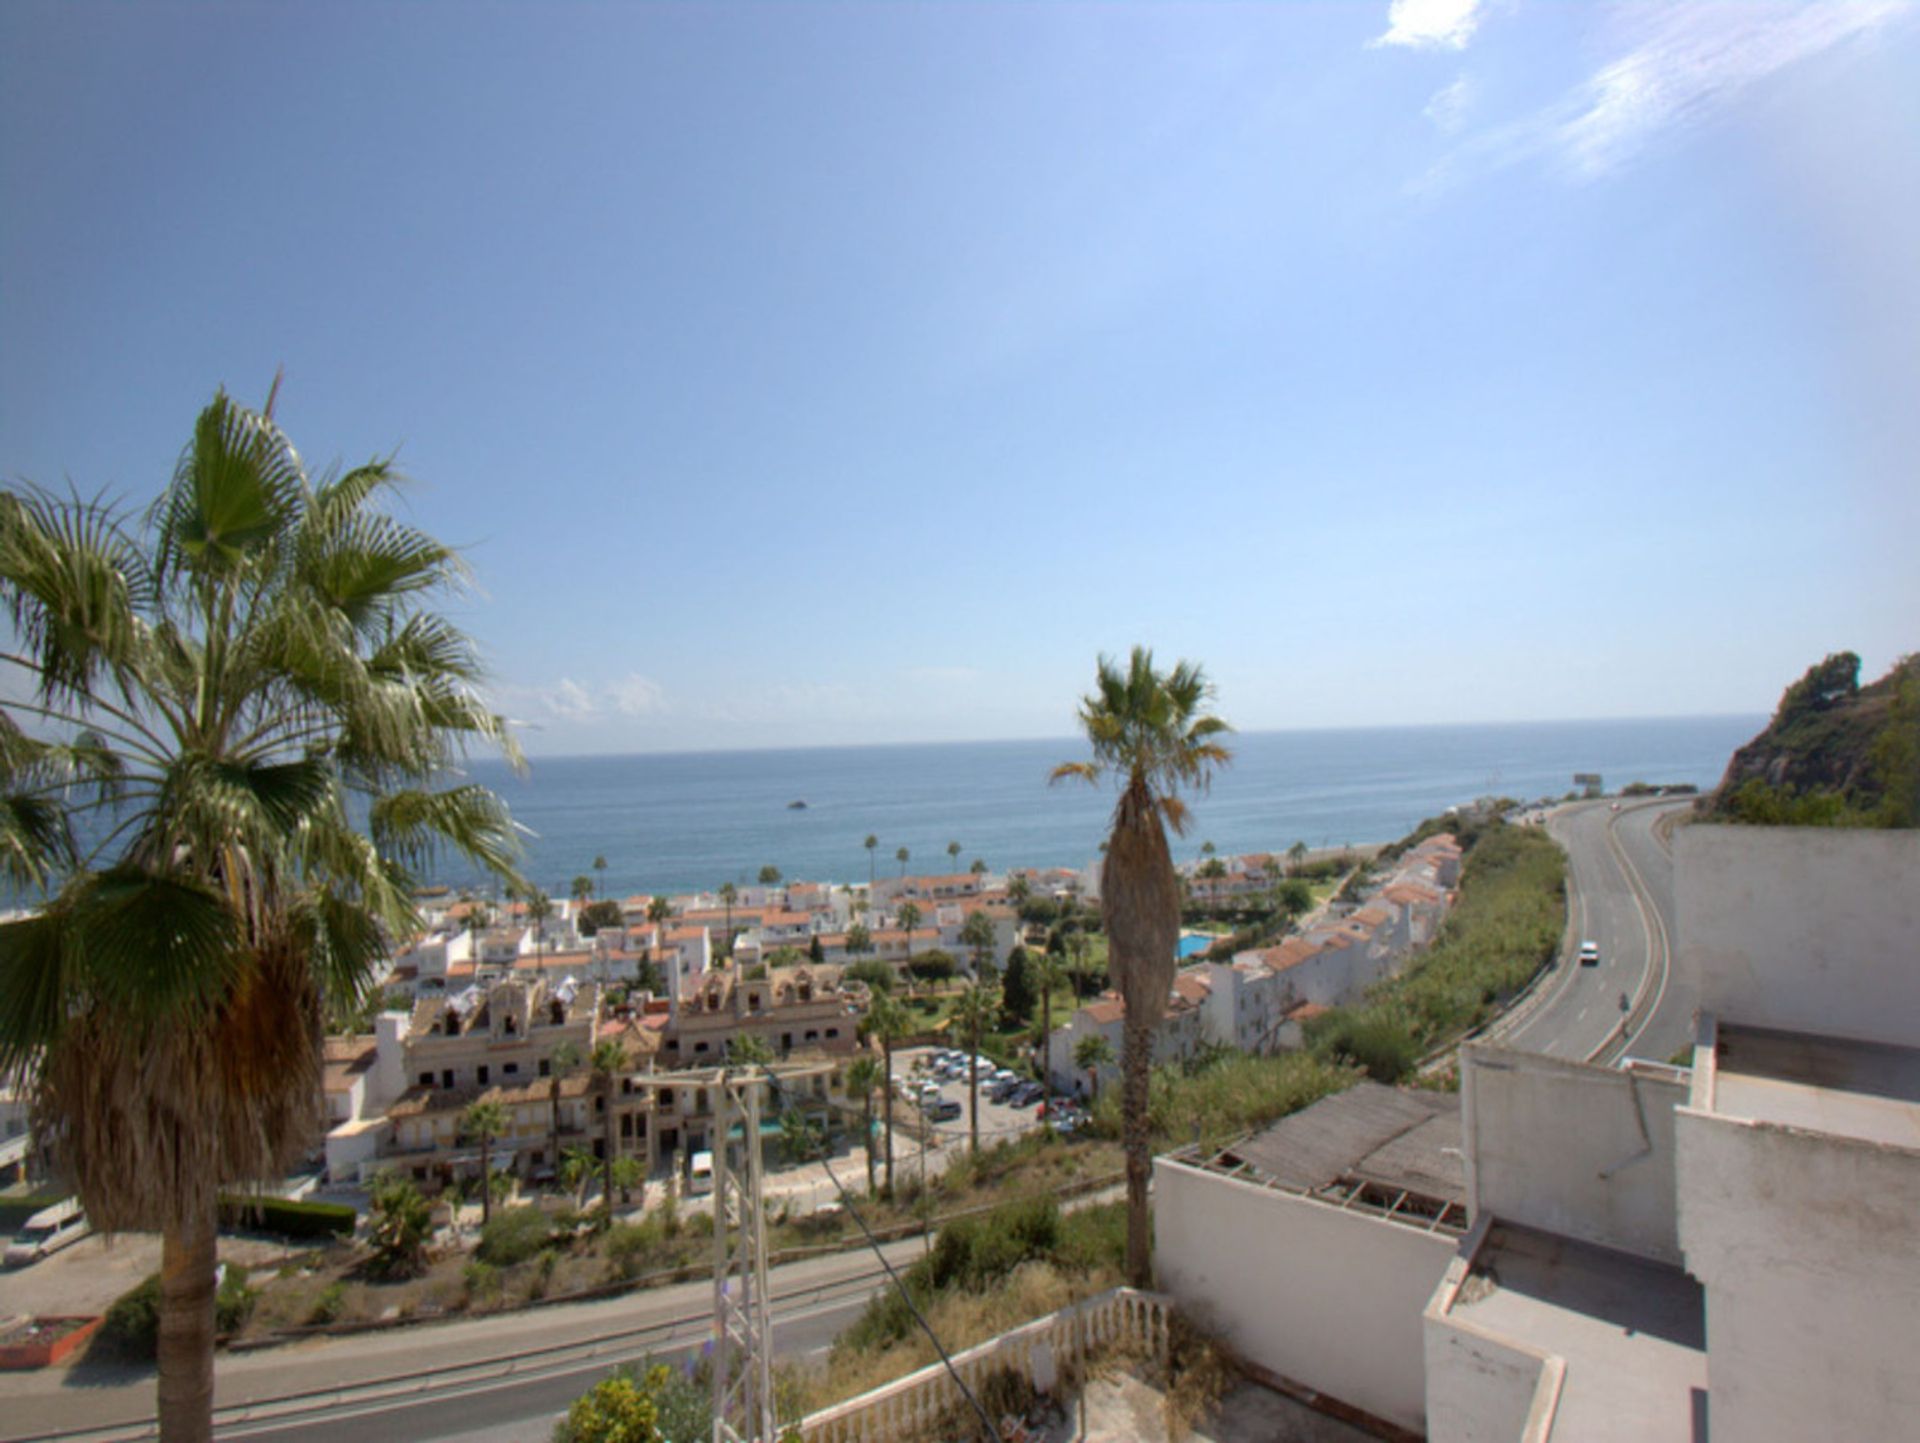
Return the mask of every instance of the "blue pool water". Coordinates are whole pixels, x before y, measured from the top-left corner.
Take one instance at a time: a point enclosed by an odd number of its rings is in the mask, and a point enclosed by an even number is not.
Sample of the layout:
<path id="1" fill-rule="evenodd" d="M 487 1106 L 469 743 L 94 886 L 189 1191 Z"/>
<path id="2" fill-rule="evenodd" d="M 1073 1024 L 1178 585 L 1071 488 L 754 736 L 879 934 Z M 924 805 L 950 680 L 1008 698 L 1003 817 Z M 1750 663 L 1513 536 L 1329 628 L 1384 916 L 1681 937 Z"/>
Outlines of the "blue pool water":
<path id="1" fill-rule="evenodd" d="M 1177 957 L 1183 961 L 1207 950 L 1212 944 L 1212 937 L 1197 936 L 1185 936 L 1180 939 L 1177 949 Z"/>

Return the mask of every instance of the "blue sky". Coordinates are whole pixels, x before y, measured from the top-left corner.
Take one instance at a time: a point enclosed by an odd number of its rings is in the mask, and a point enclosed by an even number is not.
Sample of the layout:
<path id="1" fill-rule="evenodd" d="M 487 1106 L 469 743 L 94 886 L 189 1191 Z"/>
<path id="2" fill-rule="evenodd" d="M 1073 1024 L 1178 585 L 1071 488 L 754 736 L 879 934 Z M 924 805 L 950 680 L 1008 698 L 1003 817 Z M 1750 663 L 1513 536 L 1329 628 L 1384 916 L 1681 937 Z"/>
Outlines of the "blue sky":
<path id="1" fill-rule="evenodd" d="M 1323 5 L 44 5 L 0 6 L 0 477 L 150 496 L 216 385 L 258 402 L 284 365 L 280 420 L 314 464 L 399 451 L 412 519 L 468 547 L 479 590 L 460 605 L 534 754 L 1065 734 L 1096 654 L 1140 642 L 1208 665 L 1224 715 L 1245 728 L 1763 711 L 1812 659 L 1851 646 L 1877 675 L 1920 631 L 1920 13 L 1909 3 L 1576 6 L 1539 0 L 1384 0 Z"/>

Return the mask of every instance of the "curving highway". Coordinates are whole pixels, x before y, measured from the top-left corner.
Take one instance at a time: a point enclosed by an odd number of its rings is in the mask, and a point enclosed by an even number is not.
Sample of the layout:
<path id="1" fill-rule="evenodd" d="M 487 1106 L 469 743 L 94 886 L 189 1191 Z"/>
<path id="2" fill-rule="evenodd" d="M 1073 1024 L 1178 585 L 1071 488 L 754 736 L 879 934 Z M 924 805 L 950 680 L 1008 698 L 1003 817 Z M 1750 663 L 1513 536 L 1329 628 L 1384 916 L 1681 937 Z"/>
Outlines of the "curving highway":
<path id="1" fill-rule="evenodd" d="M 1688 807 L 1687 799 L 1662 799 L 1648 802 L 1586 802 L 1557 807 L 1547 818 L 1548 831 L 1566 849 L 1569 859 L 1569 937 L 1549 976 L 1489 1037 L 1504 1045 L 1566 1058 L 1612 1062 L 1626 1055 L 1665 1062 L 1690 1039 L 1693 1002 L 1671 967 L 1673 932 L 1673 872 L 1670 845 L 1655 825 L 1664 814 Z M 1598 943 L 1600 964 L 1582 968 L 1574 958 L 1581 941 Z"/>

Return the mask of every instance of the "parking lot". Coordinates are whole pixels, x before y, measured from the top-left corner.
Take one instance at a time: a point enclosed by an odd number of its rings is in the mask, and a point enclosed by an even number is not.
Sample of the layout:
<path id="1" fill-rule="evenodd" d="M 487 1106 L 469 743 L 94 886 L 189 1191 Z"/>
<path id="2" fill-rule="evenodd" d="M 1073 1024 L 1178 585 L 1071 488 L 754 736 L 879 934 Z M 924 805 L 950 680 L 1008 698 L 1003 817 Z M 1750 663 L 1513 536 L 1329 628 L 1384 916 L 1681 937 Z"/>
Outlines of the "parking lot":
<path id="1" fill-rule="evenodd" d="M 894 1073 L 915 1083 L 930 1082 L 937 1086 L 939 1100 L 959 1105 L 960 1115 L 931 1124 L 941 1142 L 949 1145 L 969 1137 L 968 1084 L 964 1070 L 957 1080 L 942 1079 L 931 1072 L 931 1060 L 941 1049 L 924 1047 L 901 1050 L 894 1055 Z M 1014 1138 L 1039 1127 L 1038 1099 L 1017 1108 L 991 1099 L 988 1094 L 989 1067 L 980 1067 L 979 1127 L 982 1144 Z M 896 1105 L 914 1106 L 912 1099 L 901 1099 Z"/>

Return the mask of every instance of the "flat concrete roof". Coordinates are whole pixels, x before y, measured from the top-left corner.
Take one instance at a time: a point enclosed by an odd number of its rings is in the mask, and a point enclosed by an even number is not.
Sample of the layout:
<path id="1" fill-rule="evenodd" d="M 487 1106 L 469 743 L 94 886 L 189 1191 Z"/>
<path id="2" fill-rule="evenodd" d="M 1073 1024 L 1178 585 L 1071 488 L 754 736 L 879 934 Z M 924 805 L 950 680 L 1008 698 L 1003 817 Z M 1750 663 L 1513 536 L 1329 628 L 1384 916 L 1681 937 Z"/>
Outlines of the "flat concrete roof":
<path id="1" fill-rule="evenodd" d="M 1720 1023 L 1717 1034 L 1714 1110 L 1718 1114 L 1920 1150 L 1920 1049 Z"/>
<path id="2" fill-rule="evenodd" d="M 1567 1360 L 1551 1437 L 1591 1443 L 1704 1443 L 1707 1377 L 1704 1298 L 1701 1286 L 1681 1269 L 1517 1225 L 1497 1223 L 1491 1227 L 1448 1315 Z"/>

